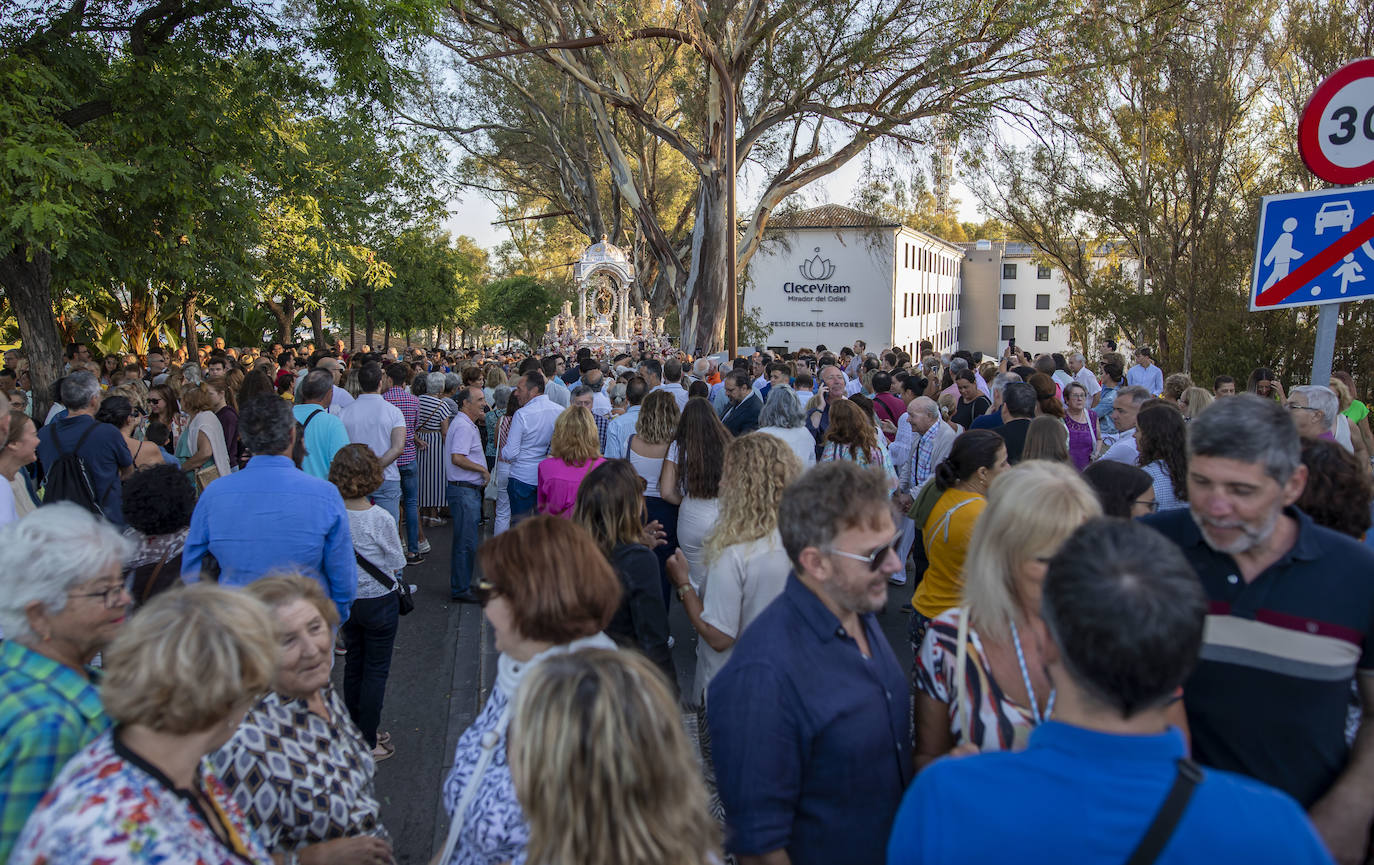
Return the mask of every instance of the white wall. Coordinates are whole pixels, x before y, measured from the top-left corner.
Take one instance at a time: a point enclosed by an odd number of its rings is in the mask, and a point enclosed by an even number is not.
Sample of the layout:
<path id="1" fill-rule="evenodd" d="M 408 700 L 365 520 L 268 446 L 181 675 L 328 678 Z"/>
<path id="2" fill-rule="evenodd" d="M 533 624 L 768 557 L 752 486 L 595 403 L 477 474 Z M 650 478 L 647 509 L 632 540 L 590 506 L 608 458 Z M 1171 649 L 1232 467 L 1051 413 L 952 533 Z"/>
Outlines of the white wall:
<path id="1" fill-rule="evenodd" d="M 895 324 L 892 344 L 917 357 L 919 342 L 924 339 L 932 340 L 936 352 L 952 352 L 960 348 L 961 288 L 961 264 L 964 251 L 927 235 L 902 228 L 896 238 L 896 290 L 894 298 Z"/>
<path id="2" fill-rule="evenodd" d="M 758 306 L 762 323 L 772 330 L 766 344 L 791 350 L 825 344 L 832 352 L 861 338 L 873 349 L 891 344 L 893 336 L 893 230 L 797 229 L 777 233 L 783 242 L 771 239 L 754 254 L 748 266 L 750 284 L 742 302 L 745 311 Z"/>
<path id="3" fill-rule="evenodd" d="M 1041 278 L 1039 267 L 1030 256 L 1008 255 L 1002 259 L 1001 270 L 1013 265 L 1017 273 L 1013 279 L 1002 273 L 998 299 L 999 319 L 998 338 L 1000 348 L 1006 345 L 1005 329 L 1009 326 L 1014 328 L 1016 345 L 1032 353 L 1061 352 L 1069 347 L 1070 338 L 1069 327 L 1054 323 L 1068 303 L 1067 287 L 1060 268 L 1050 267 L 1047 278 Z M 1015 309 L 1005 309 L 1007 297 L 1014 298 Z M 1049 308 L 1039 308 L 1040 303 L 1046 302 Z"/>

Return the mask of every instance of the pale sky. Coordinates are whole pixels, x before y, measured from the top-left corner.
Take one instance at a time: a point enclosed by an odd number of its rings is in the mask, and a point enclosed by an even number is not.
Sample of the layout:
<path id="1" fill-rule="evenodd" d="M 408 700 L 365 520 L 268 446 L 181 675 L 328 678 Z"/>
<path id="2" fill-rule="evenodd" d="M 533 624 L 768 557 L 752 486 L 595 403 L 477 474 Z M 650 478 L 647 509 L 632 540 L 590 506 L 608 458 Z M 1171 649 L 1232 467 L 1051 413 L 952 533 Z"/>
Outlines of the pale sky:
<path id="1" fill-rule="evenodd" d="M 448 231 L 473 237 L 480 246 L 490 250 L 510 237 L 506 227 L 491 224 L 501 218 L 494 204 L 478 191 L 466 191 L 459 200 L 450 203 L 450 217 L 443 225 Z M 799 194 L 807 206 L 817 206 L 828 203 L 849 204 L 851 190 L 858 185 L 863 168 L 863 159 L 859 157 L 852 160 L 833 174 L 803 189 Z M 958 215 L 961 221 L 981 221 L 974 195 L 962 182 L 955 181 L 953 194 L 959 201 Z M 742 214 L 748 212 L 748 204 L 756 198 L 757 193 L 752 194 L 748 175 L 741 177 L 739 210 Z"/>

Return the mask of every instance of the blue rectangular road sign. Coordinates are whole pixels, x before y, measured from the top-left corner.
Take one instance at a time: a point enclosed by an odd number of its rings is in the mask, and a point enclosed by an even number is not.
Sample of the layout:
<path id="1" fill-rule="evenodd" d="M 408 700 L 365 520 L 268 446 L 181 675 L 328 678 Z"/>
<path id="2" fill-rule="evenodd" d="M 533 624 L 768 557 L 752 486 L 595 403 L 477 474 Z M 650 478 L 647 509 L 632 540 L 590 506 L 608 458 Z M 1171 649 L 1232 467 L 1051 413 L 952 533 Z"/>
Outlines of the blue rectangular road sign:
<path id="1" fill-rule="evenodd" d="M 1374 186 L 1358 186 L 1263 197 L 1250 295 L 1252 311 L 1354 301 L 1374 296 Z"/>

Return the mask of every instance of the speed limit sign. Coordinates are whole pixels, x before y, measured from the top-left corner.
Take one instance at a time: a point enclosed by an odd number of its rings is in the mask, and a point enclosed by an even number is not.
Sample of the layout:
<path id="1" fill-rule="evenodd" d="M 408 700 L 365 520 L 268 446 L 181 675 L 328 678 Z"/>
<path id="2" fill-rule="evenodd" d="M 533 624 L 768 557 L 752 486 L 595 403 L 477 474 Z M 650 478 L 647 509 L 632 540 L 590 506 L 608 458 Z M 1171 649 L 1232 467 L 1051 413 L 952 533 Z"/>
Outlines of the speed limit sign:
<path id="1" fill-rule="evenodd" d="M 1299 127 L 1299 151 L 1306 165 L 1319 178 L 1335 184 L 1355 184 L 1374 177 L 1374 58 L 1365 58 L 1348 64 L 1326 79 L 1317 89 L 1303 112 Z"/>

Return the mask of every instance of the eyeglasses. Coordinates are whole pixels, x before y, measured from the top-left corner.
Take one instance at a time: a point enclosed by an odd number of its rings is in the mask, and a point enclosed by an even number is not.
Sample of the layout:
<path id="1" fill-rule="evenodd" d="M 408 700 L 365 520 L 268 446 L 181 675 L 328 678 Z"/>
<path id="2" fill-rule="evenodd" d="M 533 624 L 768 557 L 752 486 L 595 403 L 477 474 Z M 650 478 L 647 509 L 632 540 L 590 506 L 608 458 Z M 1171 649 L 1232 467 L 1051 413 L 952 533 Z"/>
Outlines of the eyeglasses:
<path id="1" fill-rule="evenodd" d="M 104 599 L 104 606 L 108 609 L 114 609 L 124 605 L 124 598 L 128 593 L 126 587 L 122 585 L 112 586 L 100 592 L 76 593 L 71 593 L 72 597 L 80 598 L 87 597 L 100 597 Z"/>
<path id="2" fill-rule="evenodd" d="M 1134 500 L 1134 504 L 1144 506 L 1149 513 L 1156 513 L 1159 508 L 1159 502 L 1156 500 Z"/>
<path id="3" fill-rule="evenodd" d="M 837 555 L 857 561 L 866 562 L 870 571 L 876 571 L 886 558 L 888 552 L 896 553 L 903 534 L 899 532 L 891 541 L 877 548 L 868 554 L 864 555 L 831 548 L 829 550 L 832 554 Z"/>
<path id="4" fill-rule="evenodd" d="M 495 584 L 487 580 L 479 580 L 475 585 L 475 594 L 482 606 L 486 606 L 499 592 Z"/>
<path id="5" fill-rule="evenodd" d="M 1321 409 L 1289 403 L 1284 406 L 1289 411 L 1302 411 L 1321 412 Z"/>

